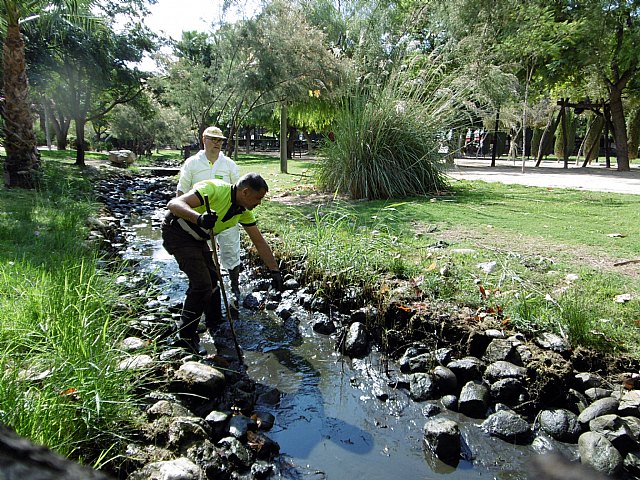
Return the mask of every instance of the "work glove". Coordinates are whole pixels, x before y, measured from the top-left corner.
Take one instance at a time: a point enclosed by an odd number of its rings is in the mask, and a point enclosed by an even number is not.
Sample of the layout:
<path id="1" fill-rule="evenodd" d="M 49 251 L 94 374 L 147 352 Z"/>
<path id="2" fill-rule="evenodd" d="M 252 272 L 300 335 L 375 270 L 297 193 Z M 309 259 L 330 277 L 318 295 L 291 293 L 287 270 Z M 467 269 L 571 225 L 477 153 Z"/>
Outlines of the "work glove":
<path id="1" fill-rule="evenodd" d="M 206 212 L 200 215 L 197 219 L 197 225 L 204 229 L 208 230 L 213 228 L 217 220 L 217 215 L 215 211 L 209 211 L 211 212 Z"/>
<path id="2" fill-rule="evenodd" d="M 282 275 L 280 271 L 276 270 L 270 270 L 270 274 L 272 281 L 272 288 L 278 292 L 282 292 L 284 289 Z"/>

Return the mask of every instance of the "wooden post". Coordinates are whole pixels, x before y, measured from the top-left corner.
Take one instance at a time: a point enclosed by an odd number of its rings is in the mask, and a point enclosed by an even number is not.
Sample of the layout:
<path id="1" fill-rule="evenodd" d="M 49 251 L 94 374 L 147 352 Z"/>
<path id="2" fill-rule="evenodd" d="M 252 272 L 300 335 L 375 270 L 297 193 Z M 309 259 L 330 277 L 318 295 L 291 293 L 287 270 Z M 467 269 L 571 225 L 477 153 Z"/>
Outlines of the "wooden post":
<path id="1" fill-rule="evenodd" d="M 287 124 L 287 106 L 284 102 L 281 107 L 280 116 L 280 164 L 281 168 L 280 169 L 281 173 L 288 173 L 287 154 L 287 133 L 288 129 Z"/>
<path id="2" fill-rule="evenodd" d="M 493 143 L 492 156 L 491 167 L 495 167 L 497 152 L 498 133 L 499 123 L 500 108 L 498 107 L 496 114 L 494 130 L 494 136 Z"/>
<path id="3" fill-rule="evenodd" d="M 561 112 L 562 110 L 562 123 L 563 145 L 563 168 L 566 169 L 568 168 L 568 162 L 567 133 L 567 118 L 566 107 L 567 101 L 564 99 L 562 99 Z"/>

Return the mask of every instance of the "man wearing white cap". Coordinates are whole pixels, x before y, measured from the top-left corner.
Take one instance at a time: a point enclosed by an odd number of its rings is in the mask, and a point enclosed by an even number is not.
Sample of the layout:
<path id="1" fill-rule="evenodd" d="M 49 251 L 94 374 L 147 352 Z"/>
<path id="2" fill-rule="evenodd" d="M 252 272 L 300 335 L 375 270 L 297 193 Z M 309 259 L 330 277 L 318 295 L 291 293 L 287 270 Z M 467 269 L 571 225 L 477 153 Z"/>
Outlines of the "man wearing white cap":
<path id="1" fill-rule="evenodd" d="M 195 184 L 203 180 L 218 179 L 230 184 L 235 184 L 240 177 L 239 169 L 235 162 L 221 152 L 223 142 L 226 138 L 220 128 L 211 125 L 203 131 L 202 138 L 204 149 L 187 159 L 181 168 L 179 180 L 177 187 L 177 197 L 189 192 Z M 239 226 L 235 226 L 217 234 L 215 238 L 220 252 L 219 256 L 221 265 L 228 271 L 233 295 L 230 302 L 230 306 L 233 314 L 237 314 L 240 297 L 239 281 L 240 263 L 240 253 Z"/>

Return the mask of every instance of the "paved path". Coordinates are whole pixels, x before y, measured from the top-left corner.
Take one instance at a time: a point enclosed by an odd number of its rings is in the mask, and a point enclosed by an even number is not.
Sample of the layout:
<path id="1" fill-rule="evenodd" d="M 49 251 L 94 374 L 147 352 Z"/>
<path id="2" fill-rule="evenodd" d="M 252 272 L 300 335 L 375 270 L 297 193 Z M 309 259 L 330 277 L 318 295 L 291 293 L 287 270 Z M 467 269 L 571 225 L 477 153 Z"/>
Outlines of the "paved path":
<path id="1" fill-rule="evenodd" d="M 448 167 L 447 174 L 454 179 L 477 180 L 542 187 L 572 188 L 593 191 L 632 194 L 640 195 L 640 169 L 638 165 L 633 165 L 631 172 L 619 172 L 614 169 L 606 169 L 602 164 L 583 168 L 570 164 L 568 169 L 563 169 L 563 164 L 555 161 L 543 161 L 540 167 L 534 168 L 535 161 L 529 161 L 525 163 L 525 168 L 523 174 L 521 159 L 515 162 L 506 160 L 496 160 L 496 167 L 491 167 L 491 158 L 485 159 L 455 159 L 455 165 Z"/>

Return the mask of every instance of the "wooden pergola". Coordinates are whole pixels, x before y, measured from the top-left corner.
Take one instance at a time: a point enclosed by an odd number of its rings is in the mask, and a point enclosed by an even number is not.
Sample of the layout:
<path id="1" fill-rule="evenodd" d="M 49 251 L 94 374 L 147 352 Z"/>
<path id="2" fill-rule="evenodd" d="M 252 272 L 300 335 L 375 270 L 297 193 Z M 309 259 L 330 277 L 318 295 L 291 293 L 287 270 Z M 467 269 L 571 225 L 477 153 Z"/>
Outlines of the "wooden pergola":
<path id="1" fill-rule="evenodd" d="M 564 143 L 564 159 L 563 157 L 564 168 L 568 168 L 568 149 L 566 144 L 567 138 L 567 116 L 566 112 L 567 108 L 573 108 L 576 116 L 587 110 L 593 111 L 596 115 L 603 116 L 604 120 L 604 128 L 606 164 L 607 169 L 611 167 L 608 137 L 611 123 L 609 102 L 602 99 L 598 101 L 592 101 L 588 98 L 573 104 L 569 99 L 562 98 L 556 103 L 561 108 L 554 120 L 553 116 L 551 116 L 543 133 L 540 143 L 540 147 L 537 155 L 535 167 L 540 165 L 543 155 L 544 150 L 543 146 L 547 144 L 553 136 L 559 125 L 562 129 Z M 594 148 L 599 148 L 599 142 L 595 142 L 590 147 L 589 151 L 585 153 L 585 156 L 581 167 L 586 167 L 591 156 Z"/>

